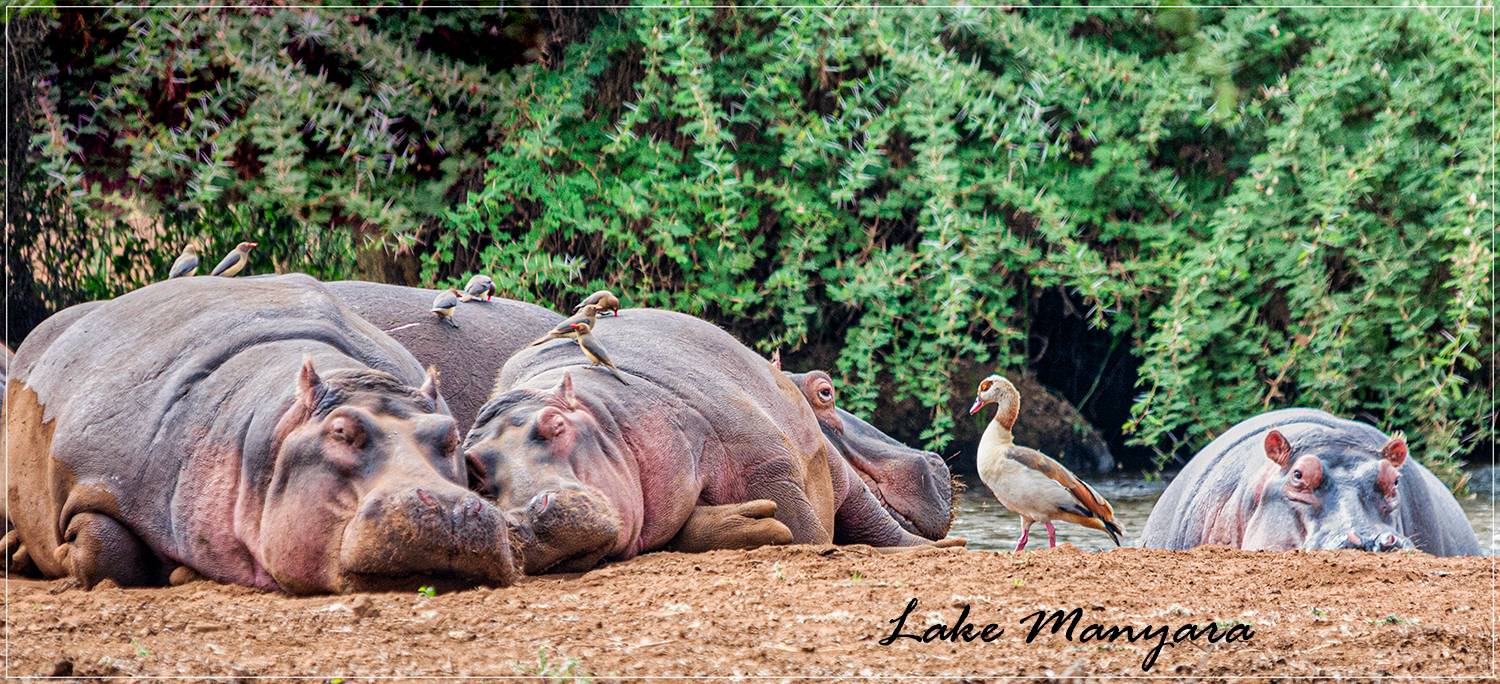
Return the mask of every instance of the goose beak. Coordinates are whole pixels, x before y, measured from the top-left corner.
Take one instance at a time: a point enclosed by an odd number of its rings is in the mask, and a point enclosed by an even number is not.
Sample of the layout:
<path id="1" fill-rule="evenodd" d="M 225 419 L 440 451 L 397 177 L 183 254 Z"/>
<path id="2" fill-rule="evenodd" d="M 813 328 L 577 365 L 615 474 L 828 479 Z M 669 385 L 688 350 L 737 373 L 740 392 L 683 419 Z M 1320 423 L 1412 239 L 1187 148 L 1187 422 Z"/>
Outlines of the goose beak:
<path id="1" fill-rule="evenodd" d="M 971 415 L 976 413 L 982 409 L 985 403 L 982 398 L 976 397 L 975 401 L 969 411 Z"/>

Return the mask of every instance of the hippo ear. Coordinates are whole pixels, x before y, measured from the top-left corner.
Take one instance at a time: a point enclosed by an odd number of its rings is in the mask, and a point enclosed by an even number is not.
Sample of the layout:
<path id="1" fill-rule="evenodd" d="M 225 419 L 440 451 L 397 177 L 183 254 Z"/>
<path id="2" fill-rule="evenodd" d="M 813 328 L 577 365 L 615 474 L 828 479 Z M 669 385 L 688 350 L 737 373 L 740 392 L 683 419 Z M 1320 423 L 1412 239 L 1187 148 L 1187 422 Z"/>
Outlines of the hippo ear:
<path id="1" fill-rule="evenodd" d="M 1264 444 L 1265 455 L 1284 469 L 1290 465 L 1292 451 L 1288 440 L 1278 430 L 1272 430 L 1267 434 Z"/>
<path id="2" fill-rule="evenodd" d="M 438 399 L 439 373 L 435 366 L 429 366 L 427 369 L 426 379 L 420 388 L 419 392 L 434 402 Z"/>
<path id="3" fill-rule="evenodd" d="M 562 404 L 570 409 L 574 409 L 578 407 L 578 401 L 574 392 L 572 380 L 569 372 L 564 371 L 562 380 L 557 391 L 557 395 Z"/>
<path id="4" fill-rule="evenodd" d="M 1394 466 L 1398 468 L 1402 466 L 1408 455 L 1408 449 L 1403 435 L 1399 434 L 1390 439 L 1381 449 L 1381 457 L 1388 461 Z"/>
<path id="5" fill-rule="evenodd" d="M 313 359 L 309 355 L 304 355 L 304 360 L 298 377 L 298 401 L 304 405 L 311 407 L 316 403 L 316 395 L 322 380 L 315 371 Z"/>
<path id="6" fill-rule="evenodd" d="M 770 361 L 770 365 L 777 370 L 782 370 L 782 364 L 779 349 L 775 350 Z"/>

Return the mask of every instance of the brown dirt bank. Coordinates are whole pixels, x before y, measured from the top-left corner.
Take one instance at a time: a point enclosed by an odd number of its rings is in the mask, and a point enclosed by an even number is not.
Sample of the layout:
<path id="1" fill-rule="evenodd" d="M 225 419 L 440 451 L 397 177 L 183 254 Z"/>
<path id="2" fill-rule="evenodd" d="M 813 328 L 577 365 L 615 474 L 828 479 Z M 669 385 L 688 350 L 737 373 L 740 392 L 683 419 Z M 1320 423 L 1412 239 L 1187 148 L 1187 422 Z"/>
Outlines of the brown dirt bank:
<path id="1" fill-rule="evenodd" d="M 1162 649 L 1150 675 L 1187 676 L 1489 676 L 1492 671 L 1492 559 L 1350 552 L 1256 553 L 1209 547 L 1184 553 L 1129 549 L 1091 555 L 1066 544 L 1055 550 L 1019 554 L 934 549 L 880 557 L 864 547 L 787 547 L 696 555 L 660 553 L 565 578 L 533 578 L 516 587 L 439 595 L 385 594 L 296 598 L 203 582 L 167 589 L 78 591 L 60 582 L 10 581 L 6 593 L 10 677 L 70 671 L 75 675 L 196 677 L 295 676 L 331 677 L 493 675 L 589 673 L 596 681 L 650 675 L 848 676 L 925 675 L 957 678 L 987 675 L 1142 675 L 1142 661 L 1157 642 L 1080 642 L 1046 632 L 1028 644 L 1026 615 L 1044 609 L 1083 609 L 1076 639 L 1090 623 L 1125 627 L 1252 622 L 1253 638 L 1235 643 L 1185 642 Z M 976 634 L 988 622 L 1006 629 L 995 641 L 879 644 L 912 597 L 921 601 L 903 631 L 918 634 L 936 621 L 952 624 L 967 603 Z"/>

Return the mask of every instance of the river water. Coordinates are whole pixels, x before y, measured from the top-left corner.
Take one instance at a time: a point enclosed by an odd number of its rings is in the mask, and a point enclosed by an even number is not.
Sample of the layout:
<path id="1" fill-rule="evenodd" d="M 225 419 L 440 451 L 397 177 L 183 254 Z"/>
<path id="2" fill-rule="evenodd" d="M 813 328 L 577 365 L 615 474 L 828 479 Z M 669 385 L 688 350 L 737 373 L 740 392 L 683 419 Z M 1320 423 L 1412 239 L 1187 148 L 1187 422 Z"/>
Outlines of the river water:
<path id="1" fill-rule="evenodd" d="M 968 488 L 960 495 L 957 514 L 949 535 L 968 539 L 968 549 L 1013 551 L 1021 533 L 1019 517 L 1004 508 L 975 475 L 957 475 Z M 1087 480 L 1112 504 L 1116 520 L 1124 530 L 1123 540 L 1127 546 L 1140 546 L 1140 535 L 1154 504 L 1168 483 L 1160 480 L 1150 481 L 1131 476 L 1097 477 Z M 1494 497 L 1487 493 L 1460 502 L 1487 555 L 1495 555 L 1500 548 L 1500 537 L 1496 531 Z M 1098 551 L 1112 549 L 1114 545 L 1107 534 L 1068 523 L 1055 523 L 1058 543 L 1069 542 L 1083 550 Z M 1046 529 L 1040 522 L 1032 527 L 1027 549 L 1047 549 Z"/>

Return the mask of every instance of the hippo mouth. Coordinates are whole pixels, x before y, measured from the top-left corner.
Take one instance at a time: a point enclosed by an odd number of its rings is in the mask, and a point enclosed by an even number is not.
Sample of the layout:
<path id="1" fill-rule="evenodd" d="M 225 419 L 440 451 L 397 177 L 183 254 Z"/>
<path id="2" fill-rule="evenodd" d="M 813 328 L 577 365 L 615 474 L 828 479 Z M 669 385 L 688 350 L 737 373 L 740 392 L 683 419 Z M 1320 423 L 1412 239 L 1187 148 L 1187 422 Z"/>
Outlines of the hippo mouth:
<path id="1" fill-rule="evenodd" d="M 884 509 L 901 528 L 910 533 L 928 539 L 939 540 L 945 537 L 957 510 L 955 504 L 958 490 L 949 483 L 947 507 L 947 515 L 940 523 L 930 518 L 919 518 L 921 510 L 909 514 L 887 499 L 884 486 L 871 470 L 870 466 L 861 458 L 854 457 L 845 459 L 850 464 L 871 493 Z"/>
<path id="2" fill-rule="evenodd" d="M 577 489 L 566 488 L 534 495 L 526 506 L 507 515 L 509 535 L 520 566 L 527 575 L 580 572 L 591 569 L 615 548 L 622 528 L 619 516 L 606 499 Z"/>
<path id="3" fill-rule="evenodd" d="M 1332 534 L 1316 545 L 1308 545 L 1312 548 L 1331 550 L 1357 550 L 1371 552 L 1393 552 L 1415 549 L 1414 545 L 1409 539 L 1391 532 L 1386 532 L 1374 534 L 1360 535 L 1350 530 L 1342 538 Z"/>

